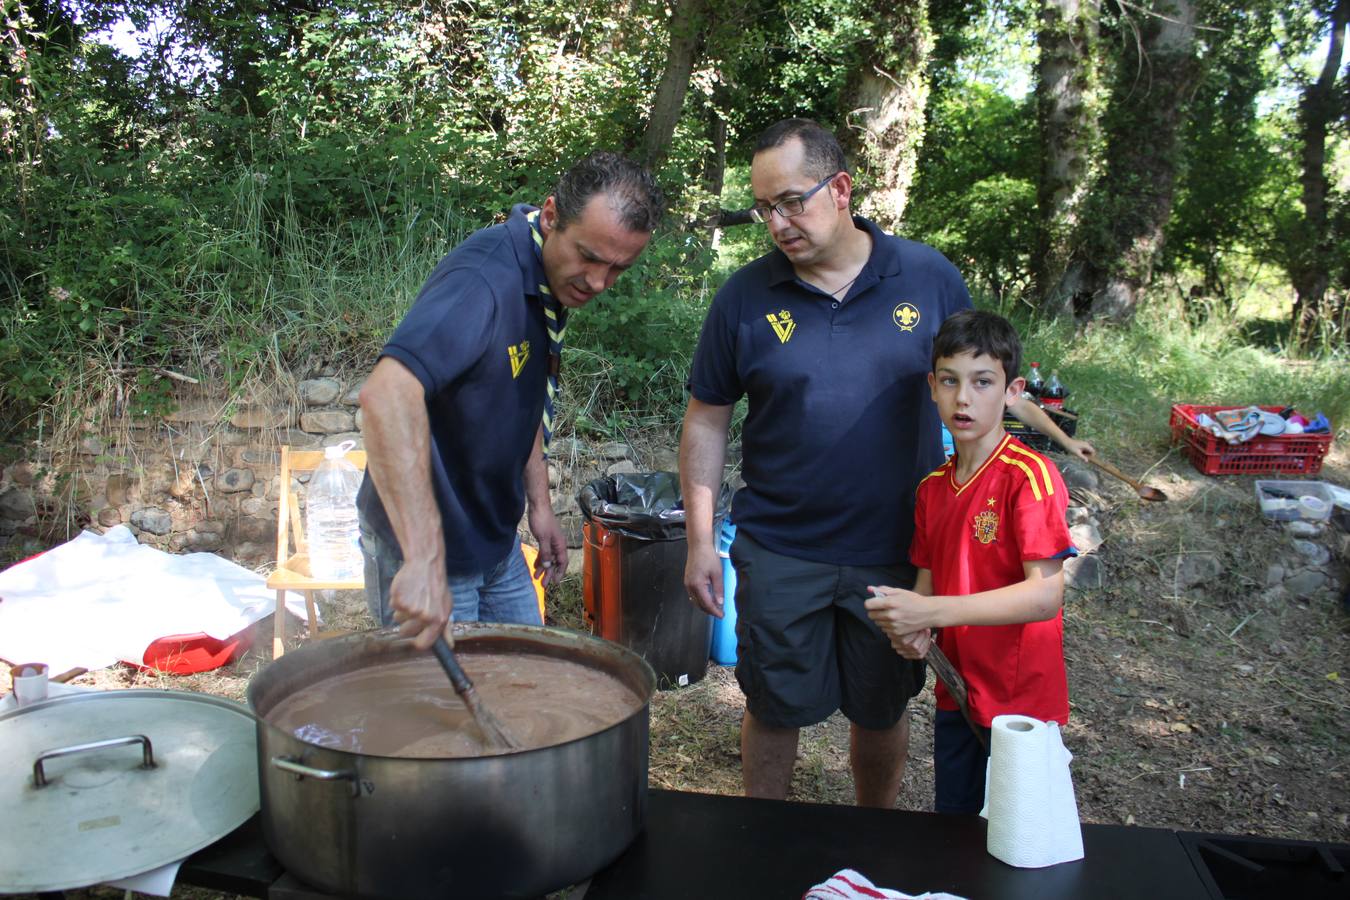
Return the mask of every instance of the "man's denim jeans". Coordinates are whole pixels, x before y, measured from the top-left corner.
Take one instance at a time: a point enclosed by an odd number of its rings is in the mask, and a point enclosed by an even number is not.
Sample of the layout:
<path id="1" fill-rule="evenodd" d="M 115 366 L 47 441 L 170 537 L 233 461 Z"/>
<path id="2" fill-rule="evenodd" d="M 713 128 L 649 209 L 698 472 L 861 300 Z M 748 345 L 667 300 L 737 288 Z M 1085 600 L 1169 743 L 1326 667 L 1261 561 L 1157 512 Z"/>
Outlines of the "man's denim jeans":
<path id="1" fill-rule="evenodd" d="M 496 622 L 541 625 L 537 595 L 517 538 L 506 558 L 486 573 L 448 576 L 448 583 L 453 599 L 453 620 L 457 622 Z M 383 627 L 394 624 L 393 611 L 389 604 L 390 584 L 403 562 L 398 547 L 382 541 L 362 523 L 361 543 L 365 564 L 365 579 L 368 607 L 374 620 Z"/>

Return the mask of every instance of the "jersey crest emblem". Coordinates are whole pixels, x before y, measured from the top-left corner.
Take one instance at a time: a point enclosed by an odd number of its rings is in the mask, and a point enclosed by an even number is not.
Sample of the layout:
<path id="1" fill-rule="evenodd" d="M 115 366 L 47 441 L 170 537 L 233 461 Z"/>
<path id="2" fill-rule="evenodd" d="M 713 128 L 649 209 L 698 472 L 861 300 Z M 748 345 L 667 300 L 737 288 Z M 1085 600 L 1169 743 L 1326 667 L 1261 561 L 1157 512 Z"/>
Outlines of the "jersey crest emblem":
<path id="1" fill-rule="evenodd" d="M 792 319 L 790 311 L 781 309 L 778 313 L 769 313 L 766 317 L 773 329 L 780 342 L 784 344 L 788 342 L 795 331 L 796 323 Z"/>
<path id="2" fill-rule="evenodd" d="M 999 515 L 991 508 L 995 505 L 995 501 L 992 497 L 987 501 L 988 508 L 977 514 L 973 517 L 974 535 L 975 539 L 986 546 L 996 540 L 999 522 Z"/>
<path id="3" fill-rule="evenodd" d="M 913 332 L 921 318 L 920 312 L 914 304 L 907 302 L 902 302 L 893 309 L 893 321 L 902 331 Z"/>
<path id="4" fill-rule="evenodd" d="M 530 353 L 530 341 L 524 341 L 517 345 L 512 345 L 507 348 L 511 369 L 513 379 L 517 378 L 529 359 Z"/>

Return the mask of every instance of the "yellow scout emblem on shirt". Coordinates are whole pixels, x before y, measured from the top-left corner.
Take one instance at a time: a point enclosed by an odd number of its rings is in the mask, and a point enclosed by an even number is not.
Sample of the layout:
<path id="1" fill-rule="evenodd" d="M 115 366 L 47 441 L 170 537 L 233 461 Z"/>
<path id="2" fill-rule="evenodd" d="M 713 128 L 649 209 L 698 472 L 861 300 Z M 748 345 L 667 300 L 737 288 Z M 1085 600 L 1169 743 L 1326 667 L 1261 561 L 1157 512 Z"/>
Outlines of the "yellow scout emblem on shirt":
<path id="1" fill-rule="evenodd" d="M 782 310 L 777 313 L 770 313 L 766 317 L 781 343 L 787 343 L 795 332 L 796 324 L 792 319 L 790 311 Z"/>
<path id="2" fill-rule="evenodd" d="M 995 504 L 995 499 L 991 497 L 987 502 L 989 508 L 975 515 L 973 521 L 975 539 L 984 544 L 989 544 L 996 540 L 999 518 L 992 508 Z"/>
<path id="3" fill-rule="evenodd" d="M 903 331 L 912 332 L 921 319 L 919 309 L 913 304 L 906 301 L 896 306 L 893 312 L 893 321 Z"/>
<path id="4" fill-rule="evenodd" d="M 529 359 L 530 351 L 530 345 L 529 341 L 524 341 L 517 345 L 508 346 L 508 351 L 513 379 L 517 378 Z"/>

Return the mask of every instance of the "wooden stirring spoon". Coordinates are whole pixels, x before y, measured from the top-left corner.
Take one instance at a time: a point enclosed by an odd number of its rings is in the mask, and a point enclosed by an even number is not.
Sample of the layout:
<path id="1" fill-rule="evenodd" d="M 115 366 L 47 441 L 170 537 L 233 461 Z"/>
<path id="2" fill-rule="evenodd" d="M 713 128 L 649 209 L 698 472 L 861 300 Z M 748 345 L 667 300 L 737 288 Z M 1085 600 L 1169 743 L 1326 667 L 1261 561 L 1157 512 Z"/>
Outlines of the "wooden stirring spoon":
<path id="1" fill-rule="evenodd" d="M 1156 502 L 1165 502 L 1168 498 L 1162 490 L 1146 485 L 1139 481 L 1130 477 L 1112 464 L 1100 458 L 1095 453 L 1086 457 L 1090 463 L 1133 487 L 1140 498 L 1146 500 Z"/>
<path id="2" fill-rule="evenodd" d="M 519 744 L 513 740 L 490 711 L 483 706 L 470 679 L 460 666 L 446 639 L 442 636 L 437 638 L 431 648 L 438 661 L 449 677 L 454 689 L 463 701 L 485 737 L 488 745 L 495 748 L 509 750 L 519 749 Z"/>

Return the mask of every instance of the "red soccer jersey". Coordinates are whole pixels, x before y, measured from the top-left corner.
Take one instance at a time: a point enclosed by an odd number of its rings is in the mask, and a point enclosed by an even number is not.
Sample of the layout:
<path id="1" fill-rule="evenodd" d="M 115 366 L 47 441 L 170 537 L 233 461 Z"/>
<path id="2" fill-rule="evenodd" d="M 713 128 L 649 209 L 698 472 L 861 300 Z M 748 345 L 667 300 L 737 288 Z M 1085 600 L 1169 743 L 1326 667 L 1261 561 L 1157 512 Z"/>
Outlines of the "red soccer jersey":
<path id="1" fill-rule="evenodd" d="M 1004 587 L 1025 580 L 1023 561 L 1076 556 L 1066 524 L 1067 490 L 1054 464 L 1007 435 L 971 479 L 962 485 L 955 481 L 956 457 L 926 477 L 917 488 L 915 533 L 910 553 L 914 566 L 931 570 L 935 596 L 961 596 Z M 1066 724 L 1069 712 L 1061 611 L 1047 621 L 1001 626 L 957 626 L 940 629 L 939 645 L 966 681 L 970 710 L 975 721 L 987 728 L 997 714 L 1020 714 Z M 940 709 L 957 710 L 954 700 L 939 681 L 935 691 Z"/>

